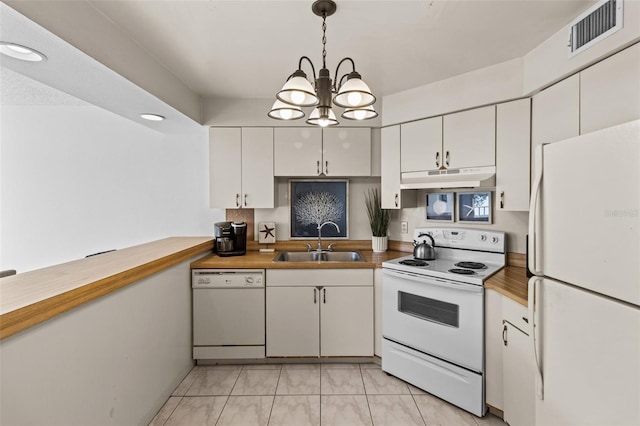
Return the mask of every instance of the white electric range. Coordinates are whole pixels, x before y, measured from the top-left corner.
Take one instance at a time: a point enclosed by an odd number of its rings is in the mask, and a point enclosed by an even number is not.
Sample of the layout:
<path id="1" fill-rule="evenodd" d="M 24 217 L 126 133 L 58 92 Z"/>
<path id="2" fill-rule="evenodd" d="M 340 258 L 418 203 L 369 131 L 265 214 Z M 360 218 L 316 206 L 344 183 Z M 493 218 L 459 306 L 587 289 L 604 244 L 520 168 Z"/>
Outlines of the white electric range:
<path id="1" fill-rule="evenodd" d="M 477 229 L 434 227 L 414 229 L 414 241 L 421 242 L 428 233 L 435 241 L 435 260 L 419 260 L 410 255 L 383 263 L 383 337 L 382 366 L 383 370 L 456 405 L 478 416 L 483 416 L 486 411 L 484 391 L 484 281 L 505 266 L 506 257 L 505 232 Z"/>

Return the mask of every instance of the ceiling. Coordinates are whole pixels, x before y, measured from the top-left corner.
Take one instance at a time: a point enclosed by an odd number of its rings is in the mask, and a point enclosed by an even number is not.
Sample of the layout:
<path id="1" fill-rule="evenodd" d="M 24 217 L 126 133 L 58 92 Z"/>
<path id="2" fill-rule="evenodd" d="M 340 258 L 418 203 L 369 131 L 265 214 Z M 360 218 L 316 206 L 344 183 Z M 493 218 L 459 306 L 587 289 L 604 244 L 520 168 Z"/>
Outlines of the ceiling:
<path id="1" fill-rule="evenodd" d="M 98 15 L 118 32 L 119 37 L 200 98 L 273 98 L 288 76 L 297 68 L 298 60 L 303 55 L 309 56 L 317 69 L 321 67 L 322 20 L 311 12 L 311 0 L 204 1 L 136 0 L 112 1 L 46 1 L 10 1 L 4 2 L 89 54 L 100 52 L 98 60 L 110 68 L 110 60 L 116 61 L 121 46 L 111 46 L 100 34 L 89 15 Z M 353 58 L 357 68 L 378 98 L 522 56 L 563 27 L 596 1 L 592 0 L 509 0 L 387 1 L 337 0 L 337 13 L 327 19 L 327 66 L 333 75 L 338 61 L 346 56 Z M 68 22 L 56 27 L 54 20 L 61 9 L 73 19 L 72 29 Z M 345 64 L 340 73 L 351 71 Z"/>

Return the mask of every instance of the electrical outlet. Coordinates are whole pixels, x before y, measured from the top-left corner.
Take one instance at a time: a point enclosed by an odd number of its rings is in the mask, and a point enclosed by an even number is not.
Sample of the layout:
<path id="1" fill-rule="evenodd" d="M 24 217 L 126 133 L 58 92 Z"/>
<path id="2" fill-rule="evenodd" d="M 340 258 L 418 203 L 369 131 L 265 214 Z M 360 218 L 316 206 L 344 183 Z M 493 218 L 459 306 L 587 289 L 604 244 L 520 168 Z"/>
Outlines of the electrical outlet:
<path id="1" fill-rule="evenodd" d="M 408 222 L 404 221 L 402 222 L 401 223 L 401 233 L 403 234 L 407 234 L 408 232 Z"/>

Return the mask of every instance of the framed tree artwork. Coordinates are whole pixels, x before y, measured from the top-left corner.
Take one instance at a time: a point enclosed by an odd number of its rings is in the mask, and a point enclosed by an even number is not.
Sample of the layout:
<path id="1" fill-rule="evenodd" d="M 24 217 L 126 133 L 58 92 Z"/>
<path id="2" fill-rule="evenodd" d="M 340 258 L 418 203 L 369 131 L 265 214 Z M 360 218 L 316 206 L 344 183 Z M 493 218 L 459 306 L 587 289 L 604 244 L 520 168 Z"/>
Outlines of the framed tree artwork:
<path id="1" fill-rule="evenodd" d="M 289 180 L 290 227 L 290 238 L 295 239 L 310 239 L 318 237 L 318 227 L 328 221 L 335 223 L 338 227 L 329 225 L 322 228 L 322 238 L 348 238 L 348 180 Z"/>

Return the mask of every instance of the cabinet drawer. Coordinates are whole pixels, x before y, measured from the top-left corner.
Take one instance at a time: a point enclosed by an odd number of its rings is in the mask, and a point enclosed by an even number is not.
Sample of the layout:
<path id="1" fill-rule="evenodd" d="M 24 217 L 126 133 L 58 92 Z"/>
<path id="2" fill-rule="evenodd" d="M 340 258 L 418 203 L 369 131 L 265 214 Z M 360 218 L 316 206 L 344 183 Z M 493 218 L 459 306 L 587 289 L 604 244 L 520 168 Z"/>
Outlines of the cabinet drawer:
<path id="1" fill-rule="evenodd" d="M 373 269 L 276 269 L 266 270 L 267 275 L 266 284 L 268 286 L 373 286 Z"/>
<path id="2" fill-rule="evenodd" d="M 530 334 L 530 327 L 528 317 L 528 311 L 526 307 L 518 303 L 507 297 L 502 297 L 502 308 L 503 318 L 527 334 Z"/>

